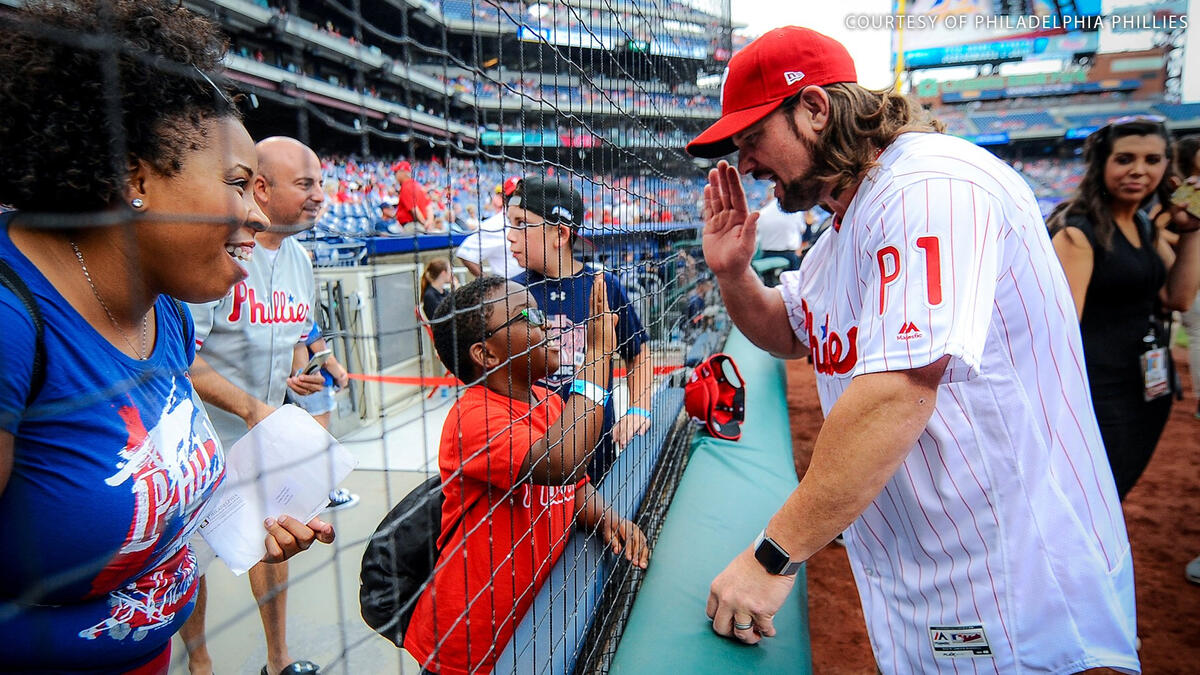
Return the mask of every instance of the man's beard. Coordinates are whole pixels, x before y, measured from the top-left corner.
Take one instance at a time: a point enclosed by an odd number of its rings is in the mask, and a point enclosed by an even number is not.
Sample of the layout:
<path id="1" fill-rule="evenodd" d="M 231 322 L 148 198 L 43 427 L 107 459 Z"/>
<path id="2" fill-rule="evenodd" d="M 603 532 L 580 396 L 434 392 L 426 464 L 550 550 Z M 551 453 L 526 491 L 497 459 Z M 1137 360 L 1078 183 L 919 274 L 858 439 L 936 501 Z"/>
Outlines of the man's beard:
<path id="1" fill-rule="evenodd" d="M 810 210 L 818 203 L 825 185 L 823 181 L 818 180 L 815 176 L 828 170 L 827 154 L 814 141 L 797 134 L 797 139 L 803 147 L 809 159 L 809 166 L 806 172 L 795 180 L 780 183 L 783 192 L 778 205 L 783 213 L 793 213 Z"/>

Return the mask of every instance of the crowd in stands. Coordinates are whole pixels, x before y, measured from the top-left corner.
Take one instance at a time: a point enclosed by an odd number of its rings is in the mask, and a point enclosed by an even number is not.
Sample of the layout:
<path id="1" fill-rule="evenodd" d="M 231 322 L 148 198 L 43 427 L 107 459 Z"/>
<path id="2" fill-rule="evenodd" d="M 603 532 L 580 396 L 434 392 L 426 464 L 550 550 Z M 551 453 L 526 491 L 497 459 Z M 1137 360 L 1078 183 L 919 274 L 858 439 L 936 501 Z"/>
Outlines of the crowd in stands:
<path id="1" fill-rule="evenodd" d="M 971 114 L 971 119 L 981 133 L 1008 133 L 1051 129 L 1060 126 L 1049 113 L 1044 111 L 1020 110 L 1008 112 L 999 112 L 991 114 Z"/>
<path id="2" fill-rule="evenodd" d="M 587 34 L 608 44 L 623 45 L 629 40 L 652 41 L 684 51 L 709 48 L 708 34 L 715 33 L 698 24 L 672 23 L 677 29 L 684 30 L 683 26 L 691 26 L 691 35 L 682 35 L 668 29 L 661 20 L 652 23 L 642 12 L 608 11 L 555 4 L 532 4 L 527 7 L 521 2 L 498 2 L 475 0 L 441 0 L 442 17 L 452 20 L 472 21 L 481 24 L 522 24 L 534 30 L 542 31 L 550 29 L 580 33 L 580 24 L 588 25 Z M 685 11 L 695 17 L 696 13 L 693 9 Z"/>
<path id="3" fill-rule="evenodd" d="M 434 228 L 415 226 L 389 229 L 384 221 L 384 209 L 395 208 L 399 188 L 394 162 L 346 157 L 327 157 L 322 160 L 322 172 L 325 179 L 326 206 L 315 230 L 315 237 L 413 236 L 420 234 L 465 234 L 478 228 L 479 222 L 490 215 L 490 196 L 507 177 L 526 173 L 518 163 L 483 163 L 458 159 L 417 162 L 412 165 L 413 177 L 424 189 L 433 207 Z M 581 186 L 586 210 L 585 221 L 590 228 L 666 223 L 695 223 L 699 221 L 704 181 L 702 176 L 685 179 L 597 174 L 582 180 L 572 176 L 572 182 Z M 756 194 L 766 190 L 760 183 L 751 193 Z M 546 173 L 552 176 L 556 171 L 551 167 Z"/>
<path id="4" fill-rule="evenodd" d="M 432 204 L 434 227 L 428 228 L 419 225 L 388 229 L 382 221 L 393 219 L 399 189 L 392 160 L 364 160 L 354 157 L 325 157 L 321 164 L 326 183 L 326 206 L 313 235 L 319 238 L 362 238 L 372 236 L 414 236 L 420 234 L 465 234 L 477 229 L 481 221 L 492 215 L 490 196 L 508 177 L 526 174 L 519 163 L 479 162 L 457 159 L 413 163 L 413 177 L 423 186 Z M 694 177 L 669 179 L 660 177 L 593 175 L 581 180 L 575 175 L 571 181 L 582 187 L 587 227 L 601 231 L 609 227 L 623 227 L 665 223 L 700 224 L 705 177 L 699 173 Z M 1079 159 L 1037 158 L 1011 162 L 1032 186 L 1045 214 L 1076 189 L 1083 171 Z M 762 203 L 770 184 L 754 181 L 747 187 L 750 203 Z"/>
<path id="5" fill-rule="evenodd" d="M 983 112 L 1020 109 L 1042 109 L 1051 104 L 1055 106 L 1111 104 L 1130 100 L 1130 93 L 1123 91 L 1107 91 L 1109 92 L 1087 93 L 1050 97 L 1006 97 L 1002 99 L 990 100 L 977 100 L 954 105 L 955 109 L 973 112 Z"/>
<path id="6" fill-rule="evenodd" d="M 1104 94 L 1087 98 L 1085 94 L 1082 100 L 1075 96 L 1053 98 L 1052 103 L 1047 99 L 1011 99 L 994 102 L 973 102 L 960 105 L 932 107 L 933 115 L 947 125 L 949 132 L 961 135 L 970 135 L 972 126 L 980 133 L 991 133 L 1051 130 L 1086 127 L 1100 127 L 1117 118 L 1140 115 L 1159 116 L 1178 122 L 1200 119 L 1200 103 L 1178 104 L 1149 101 L 1131 101 L 1122 105 L 1108 106 L 1100 111 L 1077 113 L 1066 107 L 1080 103 L 1098 104 L 1116 101 Z"/>
<path id="7" fill-rule="evenodd" d="M 1038 158 L 1013 161 L 1012 166 L 1029 182 L 1034 191 L 1044 216 L 1048 214 L 1054 207 L 1077 189 L 1084 172 L 1082 161 L 1078 159 Z"/>
<path id="8" fill-rule="evenodd" d="M 489 79 L 465 76 L 453 77 L 434 75 L 454 93 L 482 98 L 495 98 L 514 90 L 534 100 L 540 99 L 555 104 L 581 103 L 585 105 L 603 105 L 609 103 L 628 109 L 656 109 L 683 108 L 692 110 L 708 111 L 715 115 L 719 113 L 719 100 L 699 93 L 692 95 L 652 92 L 631 85 L 622 90 L 608 88 L 601 90 L 541 81 L 535 77 L 510 76 L 499 82 Z"/>

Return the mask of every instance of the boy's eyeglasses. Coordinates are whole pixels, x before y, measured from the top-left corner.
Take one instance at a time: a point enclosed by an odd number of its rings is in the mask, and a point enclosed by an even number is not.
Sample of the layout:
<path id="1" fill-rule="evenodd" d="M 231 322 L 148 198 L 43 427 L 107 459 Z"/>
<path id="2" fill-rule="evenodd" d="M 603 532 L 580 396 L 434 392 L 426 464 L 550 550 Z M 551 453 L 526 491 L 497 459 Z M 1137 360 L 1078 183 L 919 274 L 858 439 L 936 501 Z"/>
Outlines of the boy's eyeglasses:
<path id="1" fill-rule="evenodd" d="M 484 339 L 488 339 L 498 332 L 520 320 L 526 320 L 531 327 L 541 327 L 545 326 L 547 322 L 547 318 L 544 312 L 538 308 L 530 308 L 523 309 L 503 323 L 495 328 L 484 332 Z"/>

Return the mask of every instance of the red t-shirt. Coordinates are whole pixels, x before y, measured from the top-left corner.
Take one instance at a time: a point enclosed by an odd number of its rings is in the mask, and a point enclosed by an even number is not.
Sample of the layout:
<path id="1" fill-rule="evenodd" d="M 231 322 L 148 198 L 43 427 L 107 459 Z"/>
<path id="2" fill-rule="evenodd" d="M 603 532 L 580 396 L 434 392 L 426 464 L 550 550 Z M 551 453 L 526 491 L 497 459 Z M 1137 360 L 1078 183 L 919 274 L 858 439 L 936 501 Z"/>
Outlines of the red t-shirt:
<path id="1" fill-rule="evenodd" d="M 401 185 L 398 197 L 397 221 L 401 224 L 406 224 L 414 221 L 413 209 L 419 207 L 422 213 L 426 213 L 429 206 L 430 200 L 424 188 L 414 179 L 410 178 Z"/>
<path id="2" fill-rule="evenodd" d="M 562 554 L 574 523 L 575 492 L 587 479 L 568 486 L 542 486 L 517 482 L 519 470 L 533 443 L 545 437 L 548 427 L 563 413 L 563 399 L 541 387 L 533 388 L 539 402 L 534 405 L 508 398 L 479 385 L 468 388 L 448 414 L 441 436 L 439 464 L 445 498 L 442 513 L 441 553 L 431 585 L 418 600 L 403 645 L 424 668 L 446 675 L 489 673 L 555 562 Z M 465 505 L 468 511 L 462 522 L 458 521 Z"/>

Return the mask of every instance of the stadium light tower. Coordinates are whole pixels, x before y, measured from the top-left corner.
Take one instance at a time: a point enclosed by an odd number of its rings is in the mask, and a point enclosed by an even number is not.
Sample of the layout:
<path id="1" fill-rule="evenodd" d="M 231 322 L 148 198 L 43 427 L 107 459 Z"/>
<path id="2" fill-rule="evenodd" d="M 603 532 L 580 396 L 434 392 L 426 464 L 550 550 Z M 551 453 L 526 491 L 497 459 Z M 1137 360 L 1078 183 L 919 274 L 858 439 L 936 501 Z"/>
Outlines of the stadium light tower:
<path id="1" fill-rule="evenodd" d="M 1173 28 L 1155 31 L 1152 42 L 1157 46 L 1161 46 L 1165 48 L 1166 76 L 1164 83 L 1164 97 L 1168 102 L 1177 103 L 1181 101 L 1182 97 L 1184 58 L 1187 39 L 1187 31 L 1186 24 L 1175 24 Z"/>

